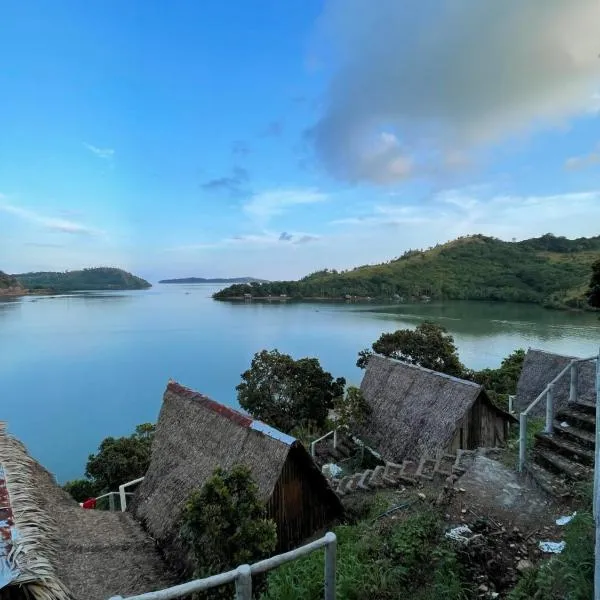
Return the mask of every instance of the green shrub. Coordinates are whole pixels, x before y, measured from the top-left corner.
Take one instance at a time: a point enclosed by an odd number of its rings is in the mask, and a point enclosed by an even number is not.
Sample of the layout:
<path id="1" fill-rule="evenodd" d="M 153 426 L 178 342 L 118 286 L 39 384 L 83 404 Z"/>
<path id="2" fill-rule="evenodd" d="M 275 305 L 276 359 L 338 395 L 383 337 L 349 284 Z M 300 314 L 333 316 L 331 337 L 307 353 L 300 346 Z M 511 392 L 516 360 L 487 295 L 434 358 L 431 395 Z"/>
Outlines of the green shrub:
<path id="1" fill-rule="evenodd" d="M 190 545 L 196 564 L 194 577 L 201 578 L 227 571 L 241 564 L 251 563 L 266 557 L 274 551 L 277 541 L 276 526 L 274 522 L 266 518 L 266 510 L 259 498 L 259 491 L 248 467 L 237 465 L 227 472 L 218 468 L 200 490 L 192 494 L 185 507 L 181 529 L 182 536 Z M 230 600 L 233 591 L 230 585 L 205 593 L 204 598 L 224 598 Z M 254 578 L 255 587 L 260 588 L 260 578 Z"/>

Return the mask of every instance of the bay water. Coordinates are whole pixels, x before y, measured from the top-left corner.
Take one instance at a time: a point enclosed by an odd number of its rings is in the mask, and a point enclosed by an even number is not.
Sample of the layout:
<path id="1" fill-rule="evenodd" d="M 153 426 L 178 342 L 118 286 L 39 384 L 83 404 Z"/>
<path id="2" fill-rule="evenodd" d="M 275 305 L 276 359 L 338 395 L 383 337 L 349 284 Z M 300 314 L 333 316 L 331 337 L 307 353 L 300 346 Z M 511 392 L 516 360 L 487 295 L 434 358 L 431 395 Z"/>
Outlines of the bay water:
<path id="1" fill-rule="evenodd" d="M 600 341 L 600 322 L 595 314 L 545 310 L 535 305 L 480 302 L 457 302 L 420 304 L 244 303 L 213 302 L 211 296 L 218 286 L 204 285 L 157 285 L 147 291 L 103 293 L 82 293 L 51 297 L 30 297 L 0 300 L 0 420 L 8 423 L 9 430 L 25 443 L 33 455 L 62 481 L 82 476 L 87 458 L 105 436 L 130 435 L 136 424 L 156 420 L 165 386 L 170 378 L 232 406 L 237 406 L 235 388 L 256 351 L 276 348 L 295 357 L 317 356 L 325 369 L 358 385 L 363 372 L 355 367 L 357 352 L 371 344 L 382 332 L 411 327 L 428 318 L 444 325 L 455 337 L 463 363 L 474 369 L 499 366 L 501 359 L 517 348 L 533 347 L 570 355 L 591 356 L 597 352 Z"/>

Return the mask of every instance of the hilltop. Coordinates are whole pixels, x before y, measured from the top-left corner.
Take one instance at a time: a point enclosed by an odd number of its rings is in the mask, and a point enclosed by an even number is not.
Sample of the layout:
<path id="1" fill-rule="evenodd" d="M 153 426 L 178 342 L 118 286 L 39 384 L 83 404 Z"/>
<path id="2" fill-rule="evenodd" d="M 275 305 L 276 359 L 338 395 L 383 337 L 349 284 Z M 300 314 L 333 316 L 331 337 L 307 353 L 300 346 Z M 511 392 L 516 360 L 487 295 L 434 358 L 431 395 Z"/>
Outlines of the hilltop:
<path id="1" fill-rule="evenodd" d="M 60 272 L 34 272 L 14 275 L 23 285 L 32 290 L 41 289 L 50 289 L 57 292 L 80 291 L 125 290 L 135 290 L 151 288 L 151 284 L 143 279 L 118 268 L 101 267 L 80 270 Z"/>
<path id="2" fill-rule="evenodd" d="M 269 283 L 265 280 L 250 277 L 230 278 L 210 278 L 188 277 L 186 278 L 165 279 L 158 282 L 162 284 L 200 284 L 204 283 L 217 284 L 238 284 L 261 283 Z"/>
<path id="3" fill-rule="evenodd" d="M 18 295 L 26 292 L 22 285 L 15 277 L 0 271 L 0 296 L 13 295 Z"/>
<path id="4" fill-rule="evenodd" d="M 590 279 L 592 262 L 600 257 L 600 237 L 569 239 L 547 234 L 541 237 L 517 242 L 508 242 L 481 235 L 468 236 L 425 250 L 410 250 L 398 258 L 382 264 L 361 266 L 348 271 L 322 270 L 298 280 L 245 285 L 233 285 L 216 293 L 213 297 L 220 300 L 243 298 L 244 294 L 261 297 L 286 295 L 291 298 L 306 299 L 314 298 L 341 299 L 347 296 L 406 299 L 426 297 L 433 299 L 493 300 L 539 303 L 548 306 L 584 306 L 585 294 Z"/>

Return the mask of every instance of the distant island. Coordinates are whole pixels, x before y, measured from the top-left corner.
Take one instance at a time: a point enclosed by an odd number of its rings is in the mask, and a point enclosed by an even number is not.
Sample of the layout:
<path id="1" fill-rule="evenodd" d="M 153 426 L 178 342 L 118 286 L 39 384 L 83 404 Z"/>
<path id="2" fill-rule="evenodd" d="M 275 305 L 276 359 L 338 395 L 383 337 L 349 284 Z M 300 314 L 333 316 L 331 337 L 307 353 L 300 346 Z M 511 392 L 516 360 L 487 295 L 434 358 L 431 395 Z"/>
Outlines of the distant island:
<path id="1" fill-rule="evenodd" d="M 44 290 L 59 293 L 78 291 L 138 290 L 151 288 L 151 284 L 145 280 L 121 269 L 109 267 L 101 267 L 61 272 L 35 272 L 16 274 L 12 277 L 17 280 L 23 288 L 30 292 Z"/>
<path id="2" fill-rule="evenodd" d="M 268 281 L 250 277 L 230 278 L 210 278 L 188 277 L 187 278 L 165 279 L 158 282 L 162 284 L 199 284 L 203 283 L 220 284 L 240 284 L 263 283 L 268 283 Z"/>
<path id="3" fill-rule="evenodd" d="M 400 257 L 382 264 L 361 266 L 348 271 L 324 270 L 311 274 L 297 281 L 283 281 L 232 285 L 214 294 L 213 298 L 219 300 L 269 299 L 328 300 L 394 299 L 398 301 L 451 299 L 464 300 L 510 301 L 536 303 L 552 308 L 584 308 L 587 304 L 586 295 L 590 280 L 592 263 L 600 257 L 600 237 L 570 239 L 547 234 L 541 237 L 517 242 L 508 242 L 482 235 L 467 236 L 424 250 L 409 250 Z"/>

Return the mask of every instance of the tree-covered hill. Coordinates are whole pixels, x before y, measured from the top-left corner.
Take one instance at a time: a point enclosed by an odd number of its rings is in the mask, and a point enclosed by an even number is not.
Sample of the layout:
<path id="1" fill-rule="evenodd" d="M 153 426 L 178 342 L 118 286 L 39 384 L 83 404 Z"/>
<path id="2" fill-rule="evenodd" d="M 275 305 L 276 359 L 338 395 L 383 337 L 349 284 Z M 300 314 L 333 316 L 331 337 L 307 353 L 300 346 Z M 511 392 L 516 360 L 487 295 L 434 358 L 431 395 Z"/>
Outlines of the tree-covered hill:
<path id="1" fill-rule="evenodd" d="M 400 297 L 407 300 L 424 296 L 434 299 L 496 300 L 541 303 L 550 306 L 584 306 L 592 265 L 600 256 L 600 236 L 572 240 L 547 234 L 541 237 L 517 242 L 507 242 L 481 235 L 465 237 L 425 250 L 410 250 L 401 257 L 379 265 L 368 265 L 341 272 L 326 270 L 314 273 L 300 280 L 231 286 L 215 294 L 213 298 L 222 300 L 240 298 L 250 293 L 254 298 L 285 295 L 297 299 L 321 298 L 340 299 L 348 296 L 382 298 Z"/>
<path id="2" fill-rule="evenodd" d="M 7 293 L 9 292 L 14 293 L 19 291 L 23 289 L 21 284 L 15 277 L 0 271 L 0 293 Z"/>
<path id="3" fill-rule="evenodd" d="M 60 292 L 74 291 L 129 290 L 147 289 L 152 285 L 143 279 L 117 268 L 100 267 L 80 270 L 61 272 L 39 272 L 19 274 L 15 276 L 24 286 L 32 290 L 41 289 L 50 289 Z"/>

